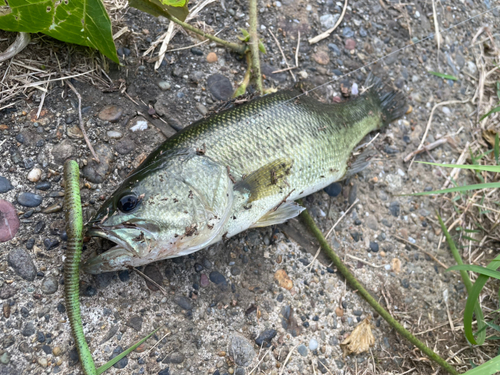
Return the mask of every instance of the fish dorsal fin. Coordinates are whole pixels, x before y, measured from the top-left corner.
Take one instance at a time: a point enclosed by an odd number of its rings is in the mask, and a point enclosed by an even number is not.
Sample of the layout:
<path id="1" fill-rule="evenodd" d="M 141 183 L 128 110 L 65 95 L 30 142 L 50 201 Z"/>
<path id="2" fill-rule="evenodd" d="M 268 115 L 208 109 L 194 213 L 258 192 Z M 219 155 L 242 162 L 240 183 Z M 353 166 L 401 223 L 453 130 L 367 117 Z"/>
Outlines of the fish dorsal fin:
<path id="1" fill-rule="evenodd" d="M 262 227 L 280 224 L 286 222 L 286 221 L 299 215 L 305 208 L 296 203 L 292 201 L 290 202 L 285 202 L 275 210 L 269 211 L 256 222 L 249 228 Z"/>
<path id="2" fill-rule="evenodd" d="M 265 165 L 247 176 L 242 180 L 235 184 L 234 189 L 243 192 L 247 191 L 250 195 L 248 203 L 270 196 L 280 193 L 287 185 L 286 179 L 291 173 L 293 162 L 292 158 L 279 158 Z"/>

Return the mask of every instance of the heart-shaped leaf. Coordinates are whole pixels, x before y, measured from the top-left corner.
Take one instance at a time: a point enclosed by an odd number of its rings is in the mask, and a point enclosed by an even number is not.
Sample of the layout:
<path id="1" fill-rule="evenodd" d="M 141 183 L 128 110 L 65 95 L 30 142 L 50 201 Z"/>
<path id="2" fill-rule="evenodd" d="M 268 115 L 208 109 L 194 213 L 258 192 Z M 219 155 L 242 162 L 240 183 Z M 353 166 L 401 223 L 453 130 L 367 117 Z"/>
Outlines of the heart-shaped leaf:
<path id="1" fill-rule="evenodd" d="M 187 6 L 188 0 L 129 0 L 129 5 L 142 11 L 152 15 L 156 17 L 161 16 L 167 17 L 172 16 L 182 21 L 184 21 L 189 13 Z M 183 3 L 183 5 L 179 4 Z"/>
<path id="2" fill-rule="evenodd" d="M 92 47 L 98 50 L 115 62 L 119 62 L 112 36 L 111 23 L 105 8 L 101 0 L 9 0 L 7 4 L 6 0 L 0 0 L 0 28 L 7 31 L 35 33 L 40 32 L 62 41 Z"/>

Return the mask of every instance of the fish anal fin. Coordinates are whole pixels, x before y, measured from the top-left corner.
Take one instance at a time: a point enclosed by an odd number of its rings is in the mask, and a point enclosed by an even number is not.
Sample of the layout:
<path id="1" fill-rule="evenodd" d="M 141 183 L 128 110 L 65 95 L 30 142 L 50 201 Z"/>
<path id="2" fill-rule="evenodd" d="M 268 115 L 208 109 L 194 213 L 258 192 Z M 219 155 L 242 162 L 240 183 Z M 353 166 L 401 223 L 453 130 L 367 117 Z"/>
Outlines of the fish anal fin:
<path id="1" fill-rule="evenodd" d="M 279 158 L 267 164 L 253 172 L 244 179 L 238 182 L 234 187 L 235 190 L 249 192 L 250 196 L 248 200 L 248 203 L 270 196 L 278 194 L 285 188 L 288 186 L 286 179 L 291 173 L 293 162 L 292 158 Z"/>
<path id="2" fill-rule="evenodd" d="M 370 164 L 372 159 L 377 153 L 373 150 L 368 148 L 364 150 L 358 155 L 353 157 L 349 164 L 345 174 L 344 179 L 354 175 L 362 171 L 367 168 Z"/>
<path id="3" fill-rule="evenodd" d="M 262 227 L 284 223 L 290 219 L 296 217 L 306 208 L 292 201 L 290 202 L 285 202 L 275 210 L 271 210 L 261 217 L 257 222 L 253 224 L 250 228 Z"/>

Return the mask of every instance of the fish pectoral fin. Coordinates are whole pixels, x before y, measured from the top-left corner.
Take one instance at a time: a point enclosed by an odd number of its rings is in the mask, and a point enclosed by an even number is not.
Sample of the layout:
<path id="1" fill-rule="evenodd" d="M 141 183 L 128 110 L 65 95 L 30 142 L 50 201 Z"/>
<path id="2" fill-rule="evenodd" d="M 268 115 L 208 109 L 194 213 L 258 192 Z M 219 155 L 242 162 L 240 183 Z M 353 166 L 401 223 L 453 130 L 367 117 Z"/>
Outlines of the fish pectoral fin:
<path id="1" fill-rule="evenodd" d="M 364 150 L 358 155 L 353 157 L 349 164 L 346 172 L 344 176 L 344 180 L 345 179 L 358 173 L 362 171 L 367 168 L 370 164 L 372 159 L 377 153 L 373 150 L 368 148 Z"/>
<path id="2" fill-rule="evenodd" d="M 256 222 L 250 228 L 262 227 L 279 224 L 286 222 L 286 221 L 299 215 L 305 208 L 296 203 L 292 201 L 290 202 L 285 202 L 274 211 L 274 210 L 269 211 Z"/>
<path id="3" fill-rule="evenodd" d="M 291 173 L 291 169 L 293 165 L 293 160 L 290 158 L 279 158 L 267 164 L 253 172 L 244 179 L 235 184 L 234 189 L 243 192 L 247 191 L 250 195 L 248 201 L 248 203 L 273 195 L 279 194 L 282 190 L 288 186 L 286 179 Z"/>

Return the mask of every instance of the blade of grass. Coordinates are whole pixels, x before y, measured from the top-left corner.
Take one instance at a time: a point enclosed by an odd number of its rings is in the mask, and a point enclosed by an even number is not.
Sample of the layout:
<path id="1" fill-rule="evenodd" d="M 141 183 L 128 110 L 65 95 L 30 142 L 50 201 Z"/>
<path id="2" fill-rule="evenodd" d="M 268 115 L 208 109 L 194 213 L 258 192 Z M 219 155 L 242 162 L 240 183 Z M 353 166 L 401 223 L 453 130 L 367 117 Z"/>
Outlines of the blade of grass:
<path id="1" fill-rule="evenodd" d="M 465 334 L 470 343 L 475 344 L 483 344 L 485 340 L 486 334 L 485 330 L 483 330 L 484 325 L 485 327 L 484 316 L 482 310 L 479 304 L 475 304 L 477 298 L 476 296 L 476 300 L 473 300 L 474 304 L 472 308 L 476 315 L 478 331 L 478 338 L 476 342 L 472 333 L 472 322 L 470 322 L 469 327 L 466 327 L 465 322 L 465 312 L 464 315 L 464 334 L 467 328 L 471 329 Z M 436 212 L 441 228 L 449 246 L 453 256 L 455 260 L 458 265 L 463 265 L 461 257 L 452 238 L 447 229 L 441 217 L 438 212 Z M 467 304 L 471 298 L 471 294 L 473 287 L 470 278 L 465 270 L 460 270 L 461 277 L 465 286 L 469 297 L 468 296 Z"/>
<path id="2" fill-rule="evenodd" d="M 500 188 L 500 182 L 493 182 L 495 183 L 490 183 L 474 184 L 470 185 L 462 186 L 446 189 L 434 191 L 414 193 L 412 194 L 403 194 L 400 196 L 418 196 L 438 194 L 444 194 L 454 192 L 461 192 L 473 190 L 477 190 L 489 188 Z"/>
<path id="3" fill-rule="evenodd" d="M 417 161 L 417 163 L 432 165 L 443 167 L 456 168 L 463 169 L 467 169 L 479 171 L 486 171 L 496 173 L 500 173 L 500 166 L 484 165 L 463 165 L 445 164 L 435 163 L 429 162 Z M 498 138 L 498 133 L 497 136 Z"/>
<path id="4" fill-rule="evenodd" d="M 465 265 L 458 265 L 452 266 L 447 269 L 447 271 L 458 270 L 462 270 L 474 272 L 491 277 L 495 278 L 496 279 L 500 279 L 500 272 L 495 270 L 476 265 L 471 265 L 467 264 L 467 265 L 463 264 Z"/>
<path id="5" fill-rule="evenodd" d="M 479 121 L 481 121 L 485 119 L 487 117 L 492 114 L 500 111 L 500 106 L 497 106 L 481 117 Z"/>
<path id="6" fill-rule="evenodd" d="M 495 136 L 494 154 L 496 160 L 497 166 L 499 166 L 500 167 L 499 161 L 500 147 L 499 135 L 498 132 Z"/>
<path id="7" fill-rule="evenodd" d="M 454 81 L 458 81 L 458 78 L 454 76 L 441 73 L 433 71 L 429 71 L 429 73 L 441 78 L 446 79 L 452 80 Z"/>
<path id="8" fill-rule="evenodd" d="M 161 327 L 162 326 L 160 326 L 148 335 L 126 350 L 103 365 L 96 369 L 96 374 L 99 375 L 101 374 L 110 368 L 116 363 L 133 351 L 144 342 L 158 331 Z"/>

